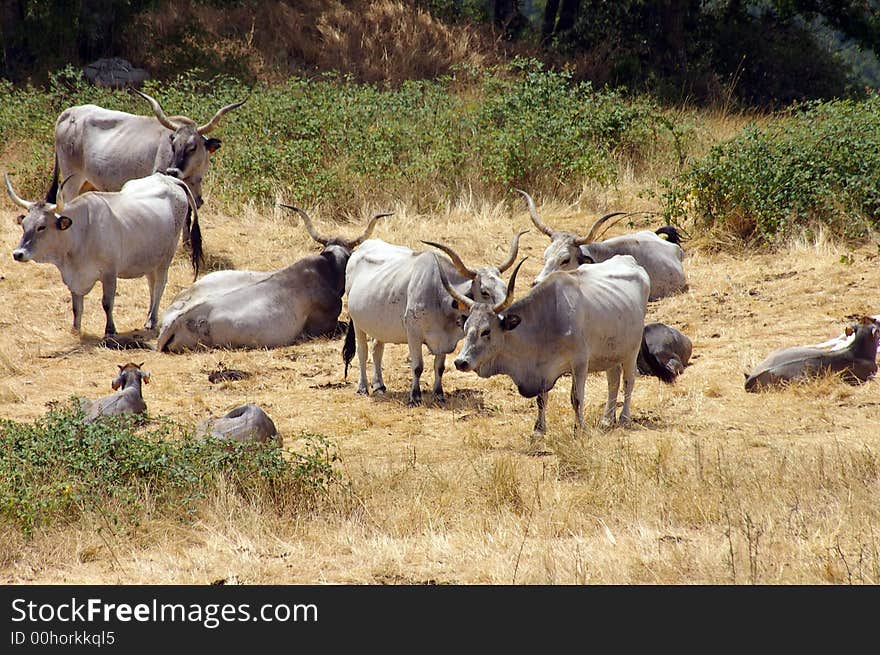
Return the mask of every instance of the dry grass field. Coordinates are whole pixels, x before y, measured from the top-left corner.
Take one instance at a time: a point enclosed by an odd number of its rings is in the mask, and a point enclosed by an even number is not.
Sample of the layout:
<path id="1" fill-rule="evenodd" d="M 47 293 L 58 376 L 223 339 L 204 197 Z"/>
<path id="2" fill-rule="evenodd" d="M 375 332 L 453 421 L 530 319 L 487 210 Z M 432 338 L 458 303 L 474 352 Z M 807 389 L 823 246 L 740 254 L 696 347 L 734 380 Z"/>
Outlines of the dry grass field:
<path id="1" fill-rule="evenodd" d="M 405 407 L 409 375 L 405 345 L 389 345 L 385 355 L 386 397 L 356 396 L 356 369 L 343 380 L 340 339 L 320 339 L 270 351 L 206 351 L 182 355 L 110 350 L 98 345 L 104 323 L 98 288 L 86 297 L 82 338 L 70 334 L 70 298 L 54 265 L 14 262 L 9 254 L 20 237 L 11 202 L 1 208 L 3 256 L 0 260 L 0 416 L 26 422 L 44 413 L 51 401 L 105 395 L 118 364 L 143 360 L 153 377 L 144 394 L 150 413 L 191 424 L 244 402 L 257 402 L 273 417 L 288 449 L 296 449 L 303 432 L 325 434 L 337 447 L 339 471 L 352 488 L 310 514 L 291 518 L 223 493 L 205 503 L 194 525 L 184 525 L 153 515 L 126 534 L 106 535 L 89 522 L 36 532 L 29 540 L 8 531 L 0 534 L 0 583 L 227 583 L 699 584 L 880 583 L 880 381 L 853 387 L 834 377 L 759 395 L 743 391 L 743 372 L 777 347 L 818 342 L 839 334 L 849 313 L 877 313 L 878 248 L 865 246 L 854 250 L 818 235 L 773 253 L 720 249 L 705 236 L 686 243 L 689 291 L 649 304 L 648 319 L 675 325 L 694 340 L 693 363 L 672 387 L 642 376 L 635 385 L 632 428 L 603 431 L 597 427 L 606 391 L 603 373 L 588 379 L 585 433 L 574 435 L 568 378 L 562 378 L 550 394 L 547 436 L 539 448 L 530 443 L 535 403 L 519 396 L 508 377 L 481 379 L 447 365 L 447 406 L 432 403 L 430 366 L 423 379 L 425 406 Z M 274 270 L 318 249 L 294 216 L 283 210 L 265 213 L 252 206 L 235 211 L 212 206 L 209 191 L 201 222 L 210 266 Z M 378 225 L 374 236 L 416 248 L 421 238 L 446 241 L 470 264 L 501 261 L 513 232 L 531 226 L 524 206 L 514 198 L 508 206 L 450 206 L 436 215 L 415 215 L 402 205 Z M 543 218 L 553 226 L 579 231 L 602 210 L 644 204 L 632 194 L 591 202 L 587 191 L 577 208 L 536 197 Z M 144 280 L 120 280 L 115 315 L 121 333 L 141 327 L 146 314 L 147 290 Z M 520 242 L 526 256 L 517 296 L 540 269 L 547 238 L 533 229 Z M 354 234 L 377 207 L 364 207 L 363 216 L 341 220 L 312 207 L 312 217 L 322 233 Z M 182 251 L 174 261 L 161 309 L 193 280 Z M 255 373 L 250 380 L 210 384 L 207 374 L 221 364 Z M 614 227 L 613 235 L 641 225 Z"/>

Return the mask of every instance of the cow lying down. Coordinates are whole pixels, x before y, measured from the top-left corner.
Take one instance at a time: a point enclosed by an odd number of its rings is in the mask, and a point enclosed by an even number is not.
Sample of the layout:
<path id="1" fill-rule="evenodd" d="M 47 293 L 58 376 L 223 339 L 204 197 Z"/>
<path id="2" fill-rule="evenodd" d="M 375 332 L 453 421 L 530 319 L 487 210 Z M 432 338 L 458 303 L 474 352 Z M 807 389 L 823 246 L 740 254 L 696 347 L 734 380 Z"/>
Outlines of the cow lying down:
<path id="1" fill-rule="evenodd" d="M 866 316 L 861 318 L 853 325 L 846 328 L 845 337 L 814 345 L 790 347 L 775 351 L 755 367 L 751 374 L 746 374 L 745 391 L 756 392 L 763 388 L 785 384 L 790 381 L 814 378 L 830 373 L 840 373 L 843 379 L 850 383 L 865 382 L 876 374 L 878 368 L 876 361 L 878 345 L 880 341 L 880 323 L 875 318 Z"/>
<path id="2" fill-rule="evenodd" d="M 203 438 L 210 436 L 217 439 L 247 443 L 267 442 L 271 440 L 281 446 L 281 439 L 274 423 L 262 408 L 255 404 L 249 403 L 235 408 L 222 417 L 205 419 L 198 424 L 195 431 L 196 437 Z"/>
<path id="3" fill-rule="evenodd" d="M 229 270 L 210 273 L 178 295 L 164 313 L 158 336 L 157 349 L 163 352 L 178 352 L 199 347 L 270 348 L 290 345 L 302 338 L 328 334 L 337 329 L 345 283 L 346 265 L 353 250 L 369 236 L 379 218 L 390 214 L 378 214 L 371 219 L 364 233 L 355 239 L 323 237 L 316 232 L 307 214 L 301 209 L 284 205 L 301 215 L 309 235 L 325 248 L 318 254 L 308 256 L 280 270 L 264 272 Z"/>
<path id="4" fill-rule="evenodd" d="M 146 412 L 146 405 L 142 395 L 142 384 L 148 384 L 151 376 L 148 371 L 143 370 L 143 364 L 129 363 L 119 366 L 119 374 L 111 381 L 111 388 L 116 392 L 93 401 L 81 399 L 81 407 L 85 413 L 85 422 L 92 422 L 101 416 L 112 416 L 126 414 L 141 414 Z"/>
<path id="5" fill-rule="evenodd" d="M 688 365 L 692 352 L 692 343 L 689 337 L 678 330 L 662 323 L 656 322 L 645 325 L 643 333 L 643 338 L 637 361 L 638 370 L 641 375 L 657 377 L 665 383 L 673 383 Z"/>

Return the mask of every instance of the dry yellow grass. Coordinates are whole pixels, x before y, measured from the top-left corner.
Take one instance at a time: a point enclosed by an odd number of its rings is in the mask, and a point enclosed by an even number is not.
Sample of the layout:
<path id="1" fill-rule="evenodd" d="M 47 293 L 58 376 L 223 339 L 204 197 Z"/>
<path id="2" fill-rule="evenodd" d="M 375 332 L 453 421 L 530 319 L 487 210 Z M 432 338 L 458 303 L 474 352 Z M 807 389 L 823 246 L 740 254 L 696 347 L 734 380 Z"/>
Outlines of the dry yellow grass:
<path id="1" fill-rule="evenodd" d="M 144 393 L 150 413 L 192 423 L 246 401 L 263 405 L 292 449 L 303 431 L 325 434 L 337 445 L 341 473 L 351 482 L 353 495 L 332 500 L 313 514 L 292 519 L 222 493 L 208 502 L 191 528 L 152 516 L 130 534 L 112 536 L 86 523 L 25 538 L 0 531 L 0 581 L 7 583 L 207 583 L 220 578 L 239 583 L 771 583 L 880 583 L 878 455 L 880 451 L 878 381 L 853 387 L 832 378 L 765 394 L 745 394 L 742 373 L 776 347 L 821 341 L 840 332 L 848 313 L 877 313 L 877 249 L 850 249 L 820 238 L 775 253 L 721 252 L 694 245 L 685 261 L 691 288 L 684 294 L 650 304 L 648 320 L 666 321 L 687 333 L 694 342 L 694 361 L 673 387 L 640 377 L 633 396 L 634 427 L 603 432 L 597 427 L 605 393 L 605 375 L 589 377 L 586 433 L 573 437 L 568 377 L 551 391 L 544 453 L 528 444 L 535 409 L 504 376 L 486 380 L 447 369 L 448 406 L 435 406 L 428 389 L 423 408 L 404 406 L 409 376 L 405 345 L 388 345 L 385 357 L 387 398 L 356 396 L 356 372 L 342 381 L 341 341 L 324 339 L 269 351 L 213 351 L 174 356 L 145 351 L 118 352 L 96 346 L 104 322 L 97 288 L 86 298 L 83 339 L 70 335 L 70 298 L 54 266 L 16 263 L 8 255 L 21 233 L 11 220 L 15 212 L 7 202 L 1 210 L 4 258 L 0 258 L 0 416 L 26 421 L 46 412 L 47 404 L 74 394 L 93 398 L 106 393 L 117 364 L 142 359 L 153 376 Z M 424 238 L 447 241 L 471 264 L 500 261 L 513 231 L 531 226 L 525 208 L 462 202 L 434 216 L 417 215 L 400 206 L 377 226 L 375 236 L 414 247 Z M 288 212 L 264 216 L 247 207 L 234 215 L 213 210 L 209 194 L 201 219 L 210 261 L 253 270 L 276 269 L 318 249 Z M 577 231 L 608 204 L 616 209 L 633 197 L 625 192 L 574 208 L 536 198 L 548 224 Z M 140 327 L 146 315 L 147 289 L 143 279 L 120 281 L 115 319 L 121 332 Z M 547 238 L 533 230 L 522 238 L 521 295 L 539 269 Z M 192 280 L 182 253 L 174 262 L 162 309 Z M 220 363 L 258 374 L 249 380 L 211 385 L 206 375 Z M 317 210 L 313 216 L 321 232 L 354 234 L 362 223 L 339 224 Z"/>
<path id="2" fill-rule="evenodd" d="M 179 57 L 191 57 L 195 64 L 205 66 L 189 50 L 199 50 L 201 55 L 264 81 L 277 81 L 290 75 L 332 70 L 351 75 L 362 81 L 396 84 L 408 79 L 432 78 L 448 72 L 455 65 L 482 65 L 493 62 L 501 48 L 484 27 L 473 25 L 446 25 L 423 9 L 394 0 L 360 0 L 353 2 L 314 0 L 291 2 L 275 0 L 270 2 L 246 3 L 238 7 L 217 7 L 195 2 L 167 2 L 139 16 L 135 29 L 140 37 L 130 39 L 128 56 L 153 71 L 161 73 L 179 70 Z M 172 48 L 155 47 L 157 43 L 172 44 Z"/>

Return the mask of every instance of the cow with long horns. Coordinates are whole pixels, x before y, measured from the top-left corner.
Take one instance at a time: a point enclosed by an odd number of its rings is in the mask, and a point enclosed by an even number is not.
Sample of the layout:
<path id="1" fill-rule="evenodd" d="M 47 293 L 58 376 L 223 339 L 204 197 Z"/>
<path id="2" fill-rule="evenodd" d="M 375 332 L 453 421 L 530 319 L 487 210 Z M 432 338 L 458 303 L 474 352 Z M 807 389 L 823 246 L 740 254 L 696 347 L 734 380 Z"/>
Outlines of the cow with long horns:
<path id="1" fill-rule="evenodd" d="M 443 291 L 433 251 L 419 251 L 378 240 L 368 240 L 349 260 L 346 273 L 346 289 L 350 319 L 343 354 L 346 372 L 356 352 L 359 358 L 359 377 L 357 393 L 368 394 L 368 381 L 366 368 L 368 336 L 375 340 L 372 348 L 373 372 L 372 391 L 381 394 L 386 390 L 382 375 L 382 359 L 385 343 L 408 343 L 411 364 L 412 380 L 408 404 L 419 405 L 422 399 L 420 380 L 423 370 L 422 345 L 426 346 L 434 356 L 434 376 L 433 393 L 436 403 L 445 401 L 442 383 L 446 355 L 452 352 L 463 335 L 457 307 Z M 490 266 L 472 269 L 448 246 L 433 242 L 422 242 L 444 251 L 450 258 L 440 260 L 447 277 L 462 296 L 494 303 L 502 299 L 507 291 L 500 275 L 514 264 L 522 231 L 513 236 L 508 257 L 497 267 Z"/>
<path id="2" fill-rule="evenodd" d="M 464 296 L 446 278 L 445 272 L 438 266 L 441 283 L 461 311 L 464 324 L 464 344 L 454 363 L 459 371 L 472 371 L 484 379 L 501 373 L 512 378 L 520 394 L 527 398 L 536 397 L 538 415 L 534 427 L 535 435 L 546 432 L 546 408 L 548 393 L 562 375 L 572 374 L 571 401 L 577 428 L 583 428 L 584 387 L 588 371 L 606 371 L 608 394 L 602 421 L 603 426 L 631 422 L 630 407 L 650 285 L 647 273 L 630 255 L 619 255 L 597 265 L 581 266 L 574 271 L 551 273 L 523 298 L 514 302 L 515 280 L 521 261 L 510 280 L 506 296 L 499 302 L 476 301 Z M 622 372 L 624 383 L 624 403 L 618 418 L 615 413 Z"/>
<path id="3" fill-rule="evenodd" d="M 303 338 L 329 334 L 337 330 L 346 278 L 346 266 L 352 253 L 372 232 L 377 221 L 388 214 L 377 214 L 369 222 L 364 233 L 353 239 L 321 236 L 315 229 L 307 213 L 296 206 L 281 205 L 300 214 L 311 238 L 324 247 L 320 253 L 305 257 L 280 270 L 265 272 L 227 270 L 210 273 L 177 296 L 164 314 L 156 348 L 161 351 L 178 352 L 199 347 L 272 348 L 290 345 Z"/>
<path id="4" fill-rule="evenodd" d="M 190 189 L 199 207 L 203 204 L 202 181 L 209 168 L 211 155 L 222 145 L 220 139 L 204 136 L 214 131 L 226 113 L 242 105 L 244 101 L 235 102 L 220 108 L 209 121 L 201 125 L 186 116 L 167 116 L 156 99 L 135 89 L 153 108 L 154 116 L 135 115 L 90 104 L 68 108 L 59 115 L 55 128 L 55 165 L 53 182 L 45 202 L 57 203 L 59 177 L 63 175 L 69 179 L 64 192 L 68 201 L 86 190 L 119 191 L 128 180 L 145 177 L 157 171 L 182 179 Z M 187 217 L 183 240 L 189 242 L 189 217 Z"/>
<path id="5" fill-rule="evenodd" d="M 157 326 L 160 301 L 167 281 L 168 270 L 174 256 L 186 217 L 192 212 L 193 220 L 191 262 L 196 277 L 202 257 L 201 239 L 196 202 L 188 186 L 181 180 L 157 172 L 146 177 L 128 181 L 119 192 L 88 192 L 64 203 L 63 192 L 56 203 L 23 200 L 14 192 L 8 173 L 5 178 L 7 191 L 13 201 L 28 212 L 17 219 L 23 231 L 19 245 L 12 253 L 15 260 L 21 262 L 53 263 L 58 269 L 71 294 L 74 332 L 80 331 L 84 298 L 99 280 L 102 284 L 102 306 L 106 315 L 105 336 L 116 334 L 113 312 L 118 278 L 146 277 L 150 291 L 150 306 L 144 328 L 150 330 Z"/>
<path id="6" fill-rule="evenodd" d="M 532 221 L 540 231 L 550 237 L 551 242 L 544 253 L 544 267 L 533 283 L 538 284 L 551 273 L 558 270 L 573 270 L 585 263 L 600 263 L 618 255 L 631 255 L 648 273 L 651 282 L 650 301 L 681 292 L 687 288 L 687 282 L 682 263 L 685 253 L 680 245 L 680 235 L 673 226 L 663 226 L 655 232 L 647 230 L 610 238 L 602 241 L 597 240 L 607 229 L 627 215 L 623 212 L 612 212 L 596 220 L 585 237 L 549 227 L 541 220 L 533 200 L 527 192 L 517 189 L 526 199 Z"/>

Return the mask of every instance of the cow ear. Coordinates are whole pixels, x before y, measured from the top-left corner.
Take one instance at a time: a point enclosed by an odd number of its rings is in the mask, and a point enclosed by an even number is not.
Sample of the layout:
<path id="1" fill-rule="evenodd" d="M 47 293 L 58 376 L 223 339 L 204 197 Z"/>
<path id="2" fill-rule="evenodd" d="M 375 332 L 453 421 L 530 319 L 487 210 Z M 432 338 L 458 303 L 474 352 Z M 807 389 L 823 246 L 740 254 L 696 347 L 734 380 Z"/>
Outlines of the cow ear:
<path id="1" fill-rule="evenodd" d="M 113 379 L 111 383 L 111 387 L 114 391 L 118 390 L 121 385 L 121 381 L 118 377 L 114 379 Z"/>
<path id="2" fill-rule="evenodd" d="M 217 138 L 207 138 L 205 144 L 207 150 L 211 153 L 213 153 L 220 148 L 221 144 L 221 140 Z"/>
<path id="3" fill-rule="evenodd" d="M 16 224 L 20 226 L 24 220 L 25 216 L 24 214 L 20 214 L 14 218 Z"/>
<path id="4" fill-rule="evenodd" d="M 149 371 L 145 371 L 142 375 L 142 380 L 144 384 L 149 384 L 150 380 L 150 375 Z"/>
<path id="5" fill-rule="evenodd" d="M 506 315 L 501 318 L 501 325 L 502 329 L 506 331 L 510 331 L 514 329 L 519 325 L 521 321 L 521 317 L 517 315 Z"/>
<path id="6" fill-rule="evenodd" d="M 845 329 L 845 334 L 847 337 L 852 335 L 854 333 L 854 329 L 850 326 L 847 326 Z"/>
<path id="7" fill-rule="evenodd" d="M 56 225 L 59 230 L 65 230 L 69 228 L 72 224 L 72 219 L 66 216 L 56 216 Z"/>
<path id="8" fill-rule="evenodd" d="M 579 265 L 587 263 L 589 264 L 593 264 L 595 263 L 594 259 L 579 249 L 578 250 L 578 257 L 577 257 Z"/>

